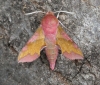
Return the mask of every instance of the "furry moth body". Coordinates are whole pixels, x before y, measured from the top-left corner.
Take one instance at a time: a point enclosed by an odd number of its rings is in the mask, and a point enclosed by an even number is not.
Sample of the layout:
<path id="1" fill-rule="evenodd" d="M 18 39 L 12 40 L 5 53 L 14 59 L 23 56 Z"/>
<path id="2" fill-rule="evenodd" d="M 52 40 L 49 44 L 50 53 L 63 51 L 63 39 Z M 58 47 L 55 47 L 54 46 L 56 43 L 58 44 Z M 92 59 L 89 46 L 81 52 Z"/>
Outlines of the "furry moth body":
<path id="1" fill-rule="evenodd" d="M 60 49 L 61 50 L 63 55 L 67 58 L 71 59 L 72 60 L 79 59 L 83 59 L 83 55 L 81 51 L 78 47 L 72 40 L 64 31 L 59 24 L 59 23 L 58 19 L 54 16 L 53 12 L 48 12 L 44 17 L 41 22 L 41 24 L 34 34 L 33 35 L 29 40 L 27 43 L 22 49 L 18 57 L 18 62 L 31 62 L 37 59 L 40 55 L 40 51 L 41 51 L 43 47 L 45 47 L 45 51 L 46 51 L 47 58 L 50 64 L 50 68 L 53 70 L 55 66 L 56 59 L 57 59 L 59 47 Z"/>

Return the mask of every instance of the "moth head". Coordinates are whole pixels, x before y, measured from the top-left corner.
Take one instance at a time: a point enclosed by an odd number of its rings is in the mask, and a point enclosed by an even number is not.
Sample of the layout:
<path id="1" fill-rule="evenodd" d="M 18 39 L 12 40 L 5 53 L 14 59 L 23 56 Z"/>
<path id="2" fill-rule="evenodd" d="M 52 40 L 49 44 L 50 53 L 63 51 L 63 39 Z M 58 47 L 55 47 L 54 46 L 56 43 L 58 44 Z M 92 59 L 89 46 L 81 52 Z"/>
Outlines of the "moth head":
<path id="1" fill-rule="evenodd" d="M 59 25 L 59 21 L 58 20 L 54 15 L 52 12 L 47 12 L 47 13 L 42 20 L 41 24 L 43 29 L 44 33 L 49 34 L 51 34 L 56 33 L 58 25 Z"/>

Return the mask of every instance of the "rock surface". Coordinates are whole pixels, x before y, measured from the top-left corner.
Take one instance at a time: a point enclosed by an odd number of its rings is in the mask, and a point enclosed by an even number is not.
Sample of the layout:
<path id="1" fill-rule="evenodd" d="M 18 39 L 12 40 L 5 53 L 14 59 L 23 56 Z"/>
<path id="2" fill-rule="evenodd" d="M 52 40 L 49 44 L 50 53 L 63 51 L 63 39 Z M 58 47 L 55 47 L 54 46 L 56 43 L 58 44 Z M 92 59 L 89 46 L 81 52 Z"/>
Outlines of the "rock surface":
<path id="1" fill-rule="evenodd" d="M 100 0 L 0 0 L 0 85 L 100 85 Z M 66 28 L 64 28 L 68 34 L 81 49 L 84 55 L 84 60 L 77 60 L 73 61 L 66 59 L 63 55 L 59 54 L 54 71 L 50 70 L 48 60 L 47 62 L 46 56 L 44 51 L 41 52 L 41 56 L 35 61 L 31 63 L 27 63 L 19 64 L 17 61 L 17 57 L 21 49 L 32 35 L 40 24 L 41 20 L 44 15 L 43 13 L 39 13 L 27 16 L 24 14 L 36 11 L 45 11 L 43 12 L 51 11 L 55 12 L 60 10 L 68 11 L 70 12 L 74 12 L 74 15 L 64 13 L 60 13 L 59 15 L 59 19 L 63 24 Z"/>

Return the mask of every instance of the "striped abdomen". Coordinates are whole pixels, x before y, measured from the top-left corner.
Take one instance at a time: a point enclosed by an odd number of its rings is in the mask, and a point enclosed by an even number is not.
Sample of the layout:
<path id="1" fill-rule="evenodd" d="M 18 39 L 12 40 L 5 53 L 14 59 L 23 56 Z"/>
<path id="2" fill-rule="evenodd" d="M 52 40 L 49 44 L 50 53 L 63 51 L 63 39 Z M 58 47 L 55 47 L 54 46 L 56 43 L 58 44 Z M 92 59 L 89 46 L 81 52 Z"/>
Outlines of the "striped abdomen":
<path id="1" fill-rule="evenodd" d="M 58 51 L 58 47 L 56 45 L 56 40 L 53 39 L 51 40 L 47 38 L 45 41 L 46 41 L 46 48 L 45 49 L 48 60 L 50 64 L 50 68 L 53 69 L 54 69 L 56 60 L 57 59 Z"/>

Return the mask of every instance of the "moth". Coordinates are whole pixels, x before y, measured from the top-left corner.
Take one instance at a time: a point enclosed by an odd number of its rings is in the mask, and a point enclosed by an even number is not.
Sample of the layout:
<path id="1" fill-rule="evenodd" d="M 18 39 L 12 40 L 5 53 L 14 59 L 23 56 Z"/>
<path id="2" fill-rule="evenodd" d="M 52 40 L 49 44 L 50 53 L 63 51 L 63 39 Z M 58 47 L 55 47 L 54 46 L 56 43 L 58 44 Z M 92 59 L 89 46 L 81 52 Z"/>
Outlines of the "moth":
<path id="1" fill-rule="evenodd" d="M 67 58 L 71 60 L 79 59 L 83 59 L 83 55 L 81 50 L 79 48 L 66 33 L 62 28 L 59 23 L 58 19 L 56 17 L 53 12 L 47 12 L 43 19 L 42 18 L 41 23 L 40 25 L 36 31 L 26 44 L 22 49 L 18 57 L 18 62 L 31 62 L 37 59 L 40 55 L 40 51 L 44 48 L 47 56 L 47 58 L 50 64 L 50 67 L 53 71 L 54 69 L 57 58 L 58 54 L 58 50 L 60 49 L 63 55 Z"/>

